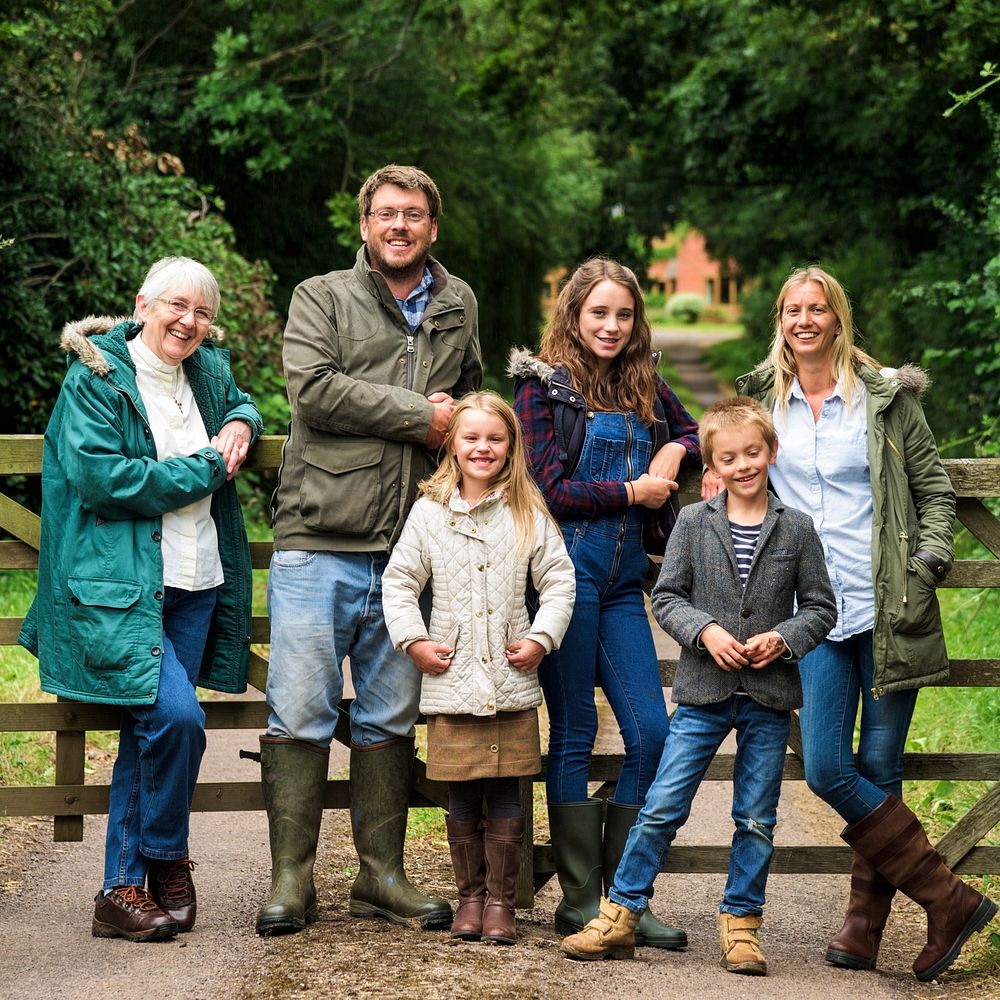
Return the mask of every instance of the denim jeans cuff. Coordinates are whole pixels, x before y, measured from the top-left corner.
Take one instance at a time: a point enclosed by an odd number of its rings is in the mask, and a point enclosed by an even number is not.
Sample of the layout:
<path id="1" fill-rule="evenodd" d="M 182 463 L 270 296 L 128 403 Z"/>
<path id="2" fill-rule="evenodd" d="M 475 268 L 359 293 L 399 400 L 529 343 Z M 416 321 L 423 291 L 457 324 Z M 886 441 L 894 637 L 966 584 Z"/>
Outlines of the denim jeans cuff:
<path id="1" fill-rule="evenodd" d="M 729 914 L 735 916 L 762 916 L 762 909 L 758 908 L 735 907 L 722 903 L 719 907 L 719 912 Z"/>
<path id="2" fill-rule="evenodd" d="M 644 899 L 640 905 L 634 900 L 624 897 L 612 888 L 608 892 L 607 896 L 612 902 L 625 907 L 633 912 L 641 914 L 647 908 L 647 903 Z"/>

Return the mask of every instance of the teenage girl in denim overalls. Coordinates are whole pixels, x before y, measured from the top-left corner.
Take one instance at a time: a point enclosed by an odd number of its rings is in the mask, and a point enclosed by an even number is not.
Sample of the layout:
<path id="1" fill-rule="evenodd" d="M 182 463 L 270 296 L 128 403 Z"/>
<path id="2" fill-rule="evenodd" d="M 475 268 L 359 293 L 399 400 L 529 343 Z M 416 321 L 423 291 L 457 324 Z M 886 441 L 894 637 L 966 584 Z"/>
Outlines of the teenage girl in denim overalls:
<path id="1" fill-rule="evenodd" d="M 539 672 L 550 722 L 547 773 L 549 823 L 557 871 L 564 898 L 556 910 L 556 928 L 562 935 L 578 930 L 597 914 L 603 882 L 611 882 L 627 837 L 655 775 L 669 723 L 642 588 L 648 563 L 643 544 L 643 516 L 663 506 L 676 488 L 680 465 L 700 461 L 696 423 L 656 372 L 651 359 L 651 336 L 635 274 L 615 262 L 596 257 L 576 269 L 561 291 L 538 358 L 515 351 L 510 369 L 517 381 L 515 400 L 535 478 L 560 526 L 576 571 L 577 596 L 573 618 L 560 649 L 545 658 Z M 606 803 L 588 796 L 588 776 L 598 725 L 593 689 L 600 685 L 619 723 L 626 754 L 613 796 Z M 659 923 L 648 911 L 636 931 L 637 944 L 666 948 L 685 948 L 685 932 Z M 577 429 L 585 431 L 577 462 L 556 432 L 553 414 L 562 405 L 578 413 Z M 666 418 L 654 435 L 654 410 Z"/>

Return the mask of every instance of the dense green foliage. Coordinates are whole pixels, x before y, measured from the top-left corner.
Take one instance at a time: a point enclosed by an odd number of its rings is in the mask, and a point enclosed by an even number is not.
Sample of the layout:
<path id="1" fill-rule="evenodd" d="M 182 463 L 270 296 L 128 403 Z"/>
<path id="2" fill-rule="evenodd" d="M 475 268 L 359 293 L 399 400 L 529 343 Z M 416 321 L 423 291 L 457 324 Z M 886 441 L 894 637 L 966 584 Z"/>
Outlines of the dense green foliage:
<path id="1" fill-rule="evenodd" d="M 305 276 L 350 264 L 359 241 L 354 196 L 367 172 L 388 161 L 419 163 L 437 179 L 445 199 L 438 253 L 449 267 L 470 281 L 481 299 L 484 346 L 495 376 L 509 343 L 534 339 L 543 273 L 599 250 L 641 267 L 651 237 L 683 222 L 705 231 L 715 256 L 736 262 L 745 277 L 748 329 L 762 353 L 774 294 L 788 267 L 817 260 L 833 268 L 852 291 L 869 349 L 888 364 L 914 359 L 932 367 L 936 382 L 929 408 L 938 431 L 960 454 L 988 448 L 1000 411 L 1000 360 L 992 333 L 1000 316 L 1000 197 L 995 38 L 1000 37 L 1000 8 L 974 0 L 593 0 L 567 5 L 549 0 L 287 0 L 217 0 L 171 5 L 144 0 L 20 0 L 0 14 L 0 237 L 16 241 L 0 253 L 0 427 L 37 430 L 61 375 L 56 343 L 62 322 L 91 311 L 125 312 L 145 265 L 167 250 L 198 255 L 219 273 L 241 380 L 262 400 L 273 431 L 283 418 L 277 332 L 291 289 Z M 976 93 L 946 117 L 954 90 Z"/>

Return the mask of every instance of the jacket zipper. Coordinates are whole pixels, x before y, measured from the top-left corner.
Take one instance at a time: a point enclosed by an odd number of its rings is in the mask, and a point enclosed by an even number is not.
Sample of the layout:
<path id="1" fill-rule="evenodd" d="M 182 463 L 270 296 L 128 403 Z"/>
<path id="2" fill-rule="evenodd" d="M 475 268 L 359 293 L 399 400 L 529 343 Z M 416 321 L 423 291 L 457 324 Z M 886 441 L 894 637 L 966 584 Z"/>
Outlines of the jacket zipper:
<path id="1" fill-rule="evenodd" d="M 407 369 L 407 377 L 406 388 L 412 390 L 413 384 L 415 355 L 414 336 L 412 332 L 406 334 L 407 347 L 406 345 L 407 357 L 406 367 Z"/>
<path id="2" fill-rule="evenodd" d="M 908 547 L 909 535 L 904 531 L 900 531 L 898 536 L 899 540 L 899 553 L 901 565 L 902 592 L 901 605 L 905 607 L 908 603 L 907 588 L 907 569 Z M 874 700 L 878 700 L 883 690 L 876 685 L 871 688 L 871 692 Z"/>
<path id="3" fill-rule="evenodd" d="M 611 571 L 611 579 L 616 578 L 628 519 L 628 506 L 626 506 L 621 519 Z M 631 422 L 631 413 L 625 413 L 626 427 L 626 481 L 631 481 L 633 473 L 632 455 L 633 433 Z"/>

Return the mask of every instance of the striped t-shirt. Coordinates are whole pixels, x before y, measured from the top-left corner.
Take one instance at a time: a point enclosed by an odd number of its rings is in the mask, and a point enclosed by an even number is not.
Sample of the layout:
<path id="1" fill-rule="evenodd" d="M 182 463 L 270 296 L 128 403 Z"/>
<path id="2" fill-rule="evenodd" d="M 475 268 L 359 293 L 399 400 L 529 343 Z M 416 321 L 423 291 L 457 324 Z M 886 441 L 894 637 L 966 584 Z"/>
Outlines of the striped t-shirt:
<path id="1" fill-rule="evenodd" d="M 761 531 L 762 523 L 750 526 L 740 525 L 730 521 L 729 524 L 736 555 L 738 569 L 741 582 L 745 585 L 750 568 L 756 544 Z"/>

